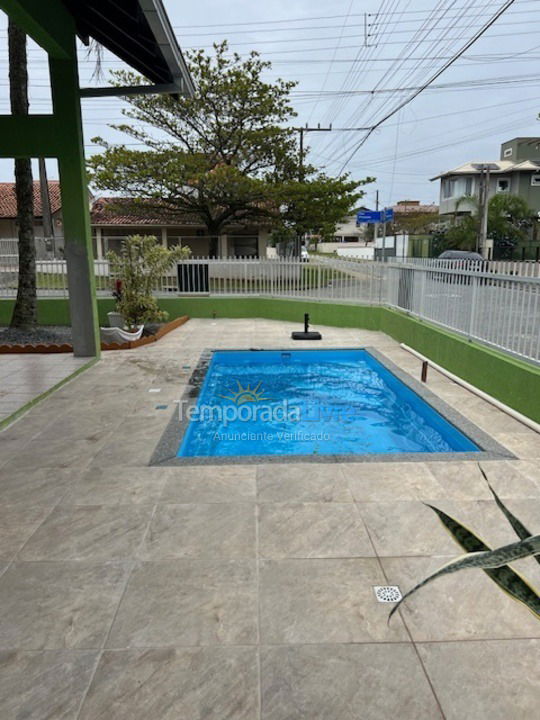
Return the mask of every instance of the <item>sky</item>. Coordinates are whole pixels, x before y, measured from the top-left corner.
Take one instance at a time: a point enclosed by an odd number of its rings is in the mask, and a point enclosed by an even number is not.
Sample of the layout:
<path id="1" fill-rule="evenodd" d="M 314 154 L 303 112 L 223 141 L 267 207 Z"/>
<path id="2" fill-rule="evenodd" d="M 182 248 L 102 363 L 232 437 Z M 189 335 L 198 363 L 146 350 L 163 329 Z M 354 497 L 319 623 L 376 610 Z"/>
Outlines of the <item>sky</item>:
<path id="1" fill-rule="evenodd" d="M 517 136 L 540 136 L 538 116 L 540 109 L 540 0 L 518 0 L 458 59 L 418 96 L 412 96 L 462 50 L 505 3 L 501 0 L 359 0 L 266 0 L 265 4 L 246 0 L 205 0 L 188 4 L 174 0 L 163 0 L 182 49 L 205 47 L 210 53 L 213 43 L 228 39 L 231 49 L 243 55 L 254 49 L 273 64 L 266 77 L 297 81 L 291 97 L 298 116 L 292 124 L 328 127 L 331 123 L 333 131 L 308 134 L 309 161 L 329 174 L 348 172 L 355 178 L 375 177 L 377 181 L 367 186 L 364 204 L 374 208 L 376 190 L 382 206 L 413 199 L 427 203 L 438 202 L 438 183 L 429 180 L 438 173 L 469 161 L 498 160 L 501 143 Z M 96 135 L 119 142 L 126 138 L 107 124 L 122 121 L 122 101 L 117 98 L 95 98 L 82 101 L 86 155 L 100 150 L 91 141 Z M 31 112 L 50 112 L 47 60 L 41 49 L 29 43 Z M 81 44 L 79 52 L 81 86 L 106 84 L 108 70 L 124 66 L 110 54 L 104 55 L 104 78 L 93 77 L 95 61 Z M 0 12 L 0 113 L 9 112 L 6 19 Z M 0 182 L 13 180 L 12 161 L 0 159 Z M 57 177 L 56 163 L 48 161 L 49 178 Z M 356 128 L 375 128 L 370 133 Z"/>

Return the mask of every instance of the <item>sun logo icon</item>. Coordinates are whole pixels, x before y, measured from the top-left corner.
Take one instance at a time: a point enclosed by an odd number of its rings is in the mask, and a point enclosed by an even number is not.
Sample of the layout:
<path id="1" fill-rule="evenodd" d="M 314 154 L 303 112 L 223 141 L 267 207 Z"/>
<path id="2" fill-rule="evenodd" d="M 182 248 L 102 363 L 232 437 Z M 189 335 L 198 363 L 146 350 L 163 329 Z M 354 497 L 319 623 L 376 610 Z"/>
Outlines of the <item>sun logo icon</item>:
<path id="1" fill-rule="evenodd" d="M 248 384 L 245 388 L 239 380 L 237 380 L 237 390 L 230 390 L 228 395 L 219 395 L 219 397 L 232 401 L 237 405 L 241 405 L 247 403 L 252 403 L 272 399 L 264 396 L 264 391 L 260 389 L 262 382 L 260 382 L 253 388 Z"/>

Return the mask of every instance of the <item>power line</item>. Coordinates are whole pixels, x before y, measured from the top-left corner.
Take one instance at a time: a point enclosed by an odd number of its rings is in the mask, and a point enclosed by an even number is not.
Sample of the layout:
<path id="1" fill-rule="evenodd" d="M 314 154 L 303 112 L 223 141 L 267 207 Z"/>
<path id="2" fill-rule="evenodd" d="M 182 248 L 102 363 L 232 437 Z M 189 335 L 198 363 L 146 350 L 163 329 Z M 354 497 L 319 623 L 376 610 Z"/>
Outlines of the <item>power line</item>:
<path id="1" fill-rule="evenodd" d="M 420 87 L 413 92 L 411 96 L 403 101 L 395 108 L 388 113 L 372 126 L 366 135 L 354 149 L 352 153 L 340 170 L 340 175 L 345 168 L 375 130 L 404 107 L 411 103 L 417 97 L 439 77 L 485 33 L 504 13 L 516 0 L 508 0 L 503 5 L 464 46 Z"/>

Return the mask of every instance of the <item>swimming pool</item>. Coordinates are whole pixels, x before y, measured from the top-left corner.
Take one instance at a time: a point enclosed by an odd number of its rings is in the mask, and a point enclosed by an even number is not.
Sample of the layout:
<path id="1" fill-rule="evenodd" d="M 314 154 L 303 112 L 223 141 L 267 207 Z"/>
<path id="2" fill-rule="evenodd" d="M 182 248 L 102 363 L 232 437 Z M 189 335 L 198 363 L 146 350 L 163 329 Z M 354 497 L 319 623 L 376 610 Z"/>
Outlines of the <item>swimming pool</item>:
<path id="1" fill-rule="evenodd" d="M 478 452 L 482 449 L 365 349 L 215 351 L 212 355 L 196 403 L 191 409 L 188 427 L 176 453 L 178 458 L 265 456 L 340 456 L 424 453 L 463 453 Z"/>

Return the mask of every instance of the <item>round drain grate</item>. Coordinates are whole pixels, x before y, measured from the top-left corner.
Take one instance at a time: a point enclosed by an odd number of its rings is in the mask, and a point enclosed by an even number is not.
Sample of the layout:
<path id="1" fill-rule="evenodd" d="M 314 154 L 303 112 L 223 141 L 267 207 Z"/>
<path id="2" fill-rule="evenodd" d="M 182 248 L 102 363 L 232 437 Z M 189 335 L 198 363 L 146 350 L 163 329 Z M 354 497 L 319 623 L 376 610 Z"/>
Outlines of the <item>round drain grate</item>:
<path id="1" fill-rule="evenodd" d="M 394 603 L 399 601 L 403 598 L 400 590 L 398 586 L 390 586 L 374 586 L 374 590 L 377 601 L 383 603 Z"/>

